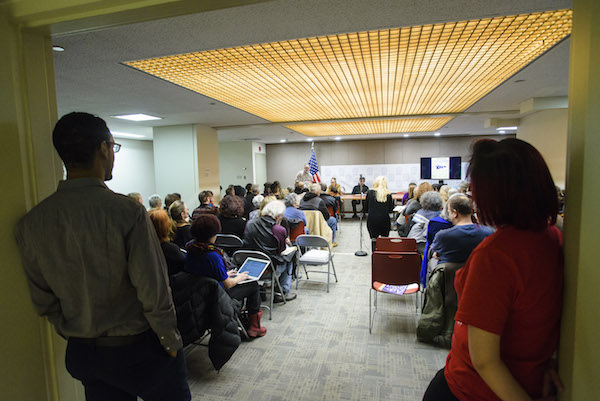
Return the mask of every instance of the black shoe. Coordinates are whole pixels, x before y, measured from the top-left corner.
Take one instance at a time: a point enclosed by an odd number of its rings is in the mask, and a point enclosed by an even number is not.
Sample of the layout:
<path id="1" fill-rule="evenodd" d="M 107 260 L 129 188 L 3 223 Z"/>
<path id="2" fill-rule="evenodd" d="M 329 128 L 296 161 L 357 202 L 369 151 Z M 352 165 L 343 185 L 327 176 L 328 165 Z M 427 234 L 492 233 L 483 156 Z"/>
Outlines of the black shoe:
<path id="1" fill-rule="evenodd" d="M 295 293 L 287 293 L 289 294 L 285 294 L 285 301 L 289 301 L 293 300 L 297 298 L 297 294 Z M 283 301 L 283 297 L 279 294 L 275 294 L 274 301 L 274 303 L 282 303 Z"/>

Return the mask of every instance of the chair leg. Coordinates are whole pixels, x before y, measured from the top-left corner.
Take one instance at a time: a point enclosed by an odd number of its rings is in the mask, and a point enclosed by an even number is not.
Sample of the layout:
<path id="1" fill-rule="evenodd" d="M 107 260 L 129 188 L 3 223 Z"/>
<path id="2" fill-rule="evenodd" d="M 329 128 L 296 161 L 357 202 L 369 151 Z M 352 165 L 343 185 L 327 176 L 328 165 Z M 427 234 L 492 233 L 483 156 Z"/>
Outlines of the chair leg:
<path id="1" fill-rule="evenodd" d="M 275 280 L 275 284 L 276 284 L 279 290 L 279 292 L 281 295 L 283 302 L 283 304 L 286 304 L 285 295 L 282 288 L 280 283 L 279 280 L 279 276 L 277 276 Z M 273 289 L 274 292 L 274 287 L 272 287 Z"/>
<path id="2" fill-rule="evenodd" d="M 335 279 L 335 280 L 337 284 L 338 280 L 335 268 L 333 261 L 333 259 L 330 260 L 333 271 L 333 272 Z"/>
<path id="3" fill-rule="evenodd" d="M 240 319 L 238 315 L 237 317 L 237 322 L 239 327 L 239 331 L 240 331 L 244 339 L 249 339 L 249 334 L 248 336 L 247 332 Z"/>
<path id="4" fill-rule="evenodd" d="M 330 272 L 330 263 L 328 263 L 327 280 L 327 285 L 326 292 L 329 293 L 330 277 L 331 273 Z"/>
<path id="5" fill-rule="evenodd" d="M 372 305 L 372 291 L 373 290 L 369 289 L 369 332 L 371 335 L 372 327 L 372 317 L 371 313 Z"/>

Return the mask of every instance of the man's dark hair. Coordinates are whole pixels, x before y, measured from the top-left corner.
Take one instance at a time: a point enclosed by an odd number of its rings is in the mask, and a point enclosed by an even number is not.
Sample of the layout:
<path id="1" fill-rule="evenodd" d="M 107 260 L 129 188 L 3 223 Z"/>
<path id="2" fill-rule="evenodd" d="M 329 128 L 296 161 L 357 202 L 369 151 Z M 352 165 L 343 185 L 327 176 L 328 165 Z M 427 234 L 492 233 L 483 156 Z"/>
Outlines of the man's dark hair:
<path id="1" fill-rule="evenodd" d="M 175 201 L 180 200 L 180 197 L 176 196 L 178 195 L 174 193 L 169 193 L 171 194 L 167 194 L 164 201 L 164 207 L 167 211 L 169 208 Z"/>
<path id="2" fill-rule="evenodd" d="M 213 196 L 213 195 L 212 191 L 206 190 L 199 193 L 198 198 L 201 205 L 204 204 L 208 203 L 208 201 L 209 197 Z"/>
<path id="3" fill-rule="evenodd" d="M 91 114 L 82 112 L 73 112 L 63 116 L 57 123 L 54 128 L 52 137 L 54 146 L 66 167 L 77 166 L 90 166 L 95 153 L 99 148 L 102 142 L 110 141 L 110 132 L 104 120 Z"/>
<path id="4" fill-rule="evenodd" d="M 472 202 L 467 196 L 463 195 L 456 195 L 451 197 L 448 201 L 448 208 L 457 211 L 459 215 L 464 216 L 468 216 L 472 215 L 473 211 L 472 206 Z"/>

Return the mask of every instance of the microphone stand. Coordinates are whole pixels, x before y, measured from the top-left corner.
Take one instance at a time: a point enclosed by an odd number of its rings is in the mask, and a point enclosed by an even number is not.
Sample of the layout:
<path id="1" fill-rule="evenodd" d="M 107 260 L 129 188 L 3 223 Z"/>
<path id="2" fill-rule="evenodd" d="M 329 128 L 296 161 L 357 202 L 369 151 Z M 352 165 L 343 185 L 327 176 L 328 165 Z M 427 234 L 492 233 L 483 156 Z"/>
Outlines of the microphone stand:
<path id="1" fill-rule="evenodd" d="M 364 212 L 364 203 L 362 203 L 363 193 L 362 195 L 362 191 L 360 195 L 361 201 L 361 208 L 360 220 L 359 233 L 360 231 L 359 240 L 359 250 L 355 252 L 355 256 L 367 256 L 367 252 L 362 249 L 363 241 L 362 220 L 363 220 Z M 361 192 L 362 190 L 362 185 L 361 187 Z"/>

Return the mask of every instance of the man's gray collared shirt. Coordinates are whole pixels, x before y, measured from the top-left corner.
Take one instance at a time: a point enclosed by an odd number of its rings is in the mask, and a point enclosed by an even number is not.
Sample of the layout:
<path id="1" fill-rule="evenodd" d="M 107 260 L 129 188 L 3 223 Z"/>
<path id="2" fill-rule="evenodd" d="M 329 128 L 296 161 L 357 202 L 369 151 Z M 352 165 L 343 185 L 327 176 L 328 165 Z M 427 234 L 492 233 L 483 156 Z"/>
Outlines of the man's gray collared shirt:
<path id="1" fill-rule="evenodd" d="M 78 337 L 121 336 L 141 333 L 150 327 L 159 337 L 166 350 L 180 350 L 182 343 L 177 327 L 175 312 L 168 284 L 166 264 L 154 229 L 143 206 L 122 195 L 116 194 L 107 188 L 101 180 L 93 178 L 60 181 L 57 191 L 34 208 L 16 226 L 16 239 L 20 248 L 34 306 L 40 315 L 47 316 L 59 334 L 65 337 Z"/>

